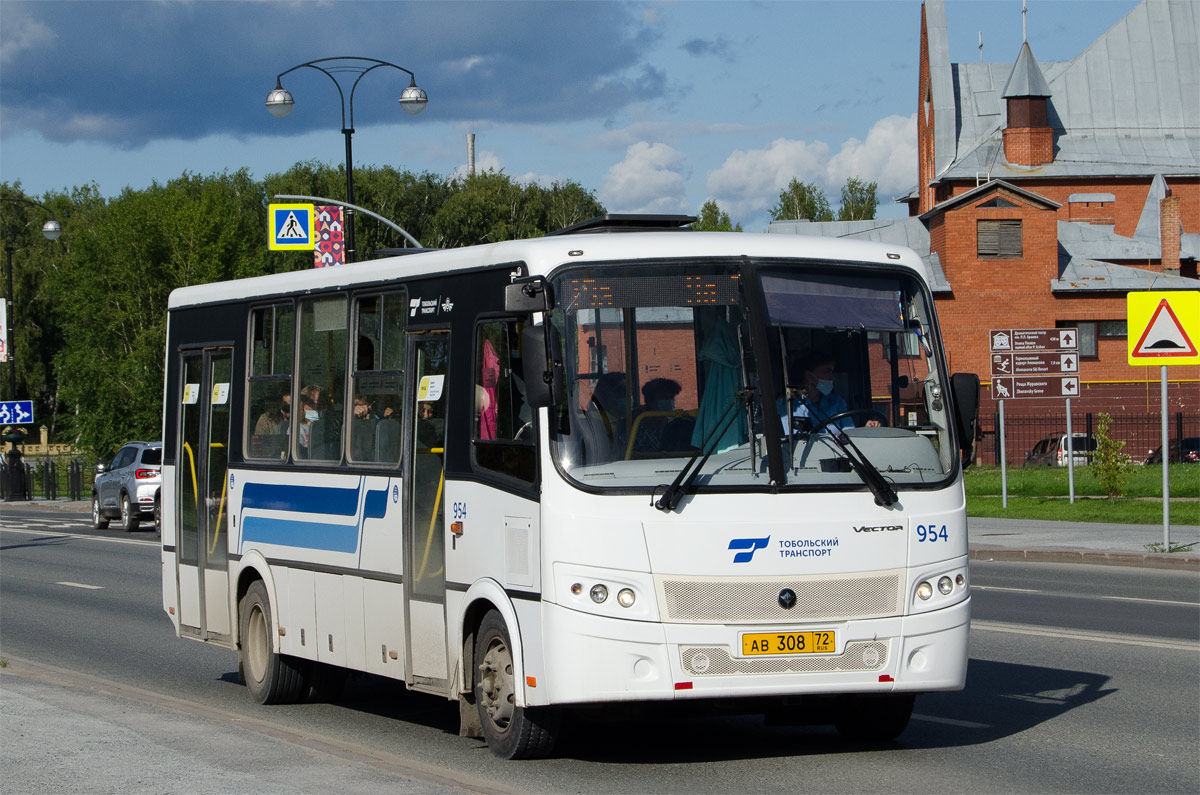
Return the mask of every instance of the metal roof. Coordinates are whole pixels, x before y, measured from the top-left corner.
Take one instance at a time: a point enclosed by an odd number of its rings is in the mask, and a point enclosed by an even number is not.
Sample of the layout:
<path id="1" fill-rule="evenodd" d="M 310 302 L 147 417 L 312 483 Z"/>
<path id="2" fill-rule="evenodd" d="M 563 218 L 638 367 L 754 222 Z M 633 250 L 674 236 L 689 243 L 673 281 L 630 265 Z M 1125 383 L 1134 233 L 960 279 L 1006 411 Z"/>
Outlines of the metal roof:
<path id="1" fill-rule="evenodd" d="M 947 91 L 954 112 L 935 115 L 935 148 L 939 178 L 1050 176 L 1135 176 L 1200 174 L 1200 4 L 1189 0 L 1155 0 L 1140 3 L 1071 62 L 1039 64 L 1049 93 L 1048 120 L 1055 133 L 1054 162 L 1033 168 L 1010 164 L 1003 157 L 1002 132 L 1006 119 L 999 88 L 1019 73 L 1011 64 L 949 64 L 947 50 L 934 44 L 933 35 L 946 36 L 943 3 L 931 0 L 926 5 L 931 77 L 941 74 L 948 65 L 952 77 L 949 88 L 940 80 L 932 80 L 935 109 L 945 104 L 937 91 Z M 931 16 L 941 18 L 941 28 L 929 23 Z M 946 57 L 946 63 L 933 64 L 933 57 Z M 953 123 L 952 134 L 942 127 Z"/>
<path id="2" fill-rule="evenodd" d="M 1001 96 L 1004 98 L 1047 97 L 1051 96 L 1051 92 L 1028 43 L 1024 41 Z M 999 113 L 999 102 L 989 106 L 981 103 L 979 110 L 981 114 L 994 108 L 994 115 Z"/>
<path id="3" fill-rule="evenodd" d="M 1152 290 L 1195 290 L 1200 288 L 1200 280 L 1193 279 L 1132 267 L 1091 260 L 1071 260 L 1065 265 L 1059 279 L 1051 280 L 1051 290 L 1056 292 L 1099 291 L 1122 292 Z"/>

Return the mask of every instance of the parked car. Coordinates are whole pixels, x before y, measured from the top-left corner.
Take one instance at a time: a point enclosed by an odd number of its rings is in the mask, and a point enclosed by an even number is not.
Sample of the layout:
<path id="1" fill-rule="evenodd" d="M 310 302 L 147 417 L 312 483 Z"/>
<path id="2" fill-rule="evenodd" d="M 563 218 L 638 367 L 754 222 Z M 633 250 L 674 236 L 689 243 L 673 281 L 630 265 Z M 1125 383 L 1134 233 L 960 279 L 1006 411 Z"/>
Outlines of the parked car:
<path id="1" fill-rule="evenodd" d="M 162 447 L 160 442 L 147 442 L 135 441 L 124 444 L 109 462 L 97 464 L 92 496 L 92 515 L 94 527 L 101 529 L 107 527 L 111 519 L 118 519 L 122 528 L 127 531 L 135 530 L 143 518 L 153 518 L 157 526 L 159 495 L 161 484 Z"/>
<path id="2" fill-rule="evenodd" d="M 1067 466 L 1067 438 L 1066 434 L 1043 437 L 1026 456 L 1026 465 L 1039 466 Z M 1090 463 L 1097 447 L 1096 439 L 1085 434 L 1073 434 L 1071 447 L 1075 465 L 1085 465 Z"/>
<path id="3" fill-rule="evenodd" d="M 1182 457 L 1180 453 L 1181 448 L 1178 440 L 1169 443 L 1169 462 L 1200 463 L 1200 437 L 1183 437 L 1182 442 Z M 1162 463 L 1161 445 L 1149 451 L 1148 457 L 1144 463 L 1148 465 Z"/>

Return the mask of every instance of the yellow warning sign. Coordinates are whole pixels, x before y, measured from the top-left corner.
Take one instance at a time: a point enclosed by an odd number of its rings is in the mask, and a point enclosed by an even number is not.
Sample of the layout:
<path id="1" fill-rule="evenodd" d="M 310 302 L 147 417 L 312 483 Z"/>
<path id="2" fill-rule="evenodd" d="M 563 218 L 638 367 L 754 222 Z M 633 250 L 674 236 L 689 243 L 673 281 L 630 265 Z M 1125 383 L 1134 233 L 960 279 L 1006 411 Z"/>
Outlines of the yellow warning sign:
<path id="1" fill-rule="evenodd" d="M 1127 296 L 1128 361 L 1130 365 L 1152 366 L 1200 364 L 1200 349 L 1197 344 L 1200 339 L 1200 291 L 1129 292 Z"/>

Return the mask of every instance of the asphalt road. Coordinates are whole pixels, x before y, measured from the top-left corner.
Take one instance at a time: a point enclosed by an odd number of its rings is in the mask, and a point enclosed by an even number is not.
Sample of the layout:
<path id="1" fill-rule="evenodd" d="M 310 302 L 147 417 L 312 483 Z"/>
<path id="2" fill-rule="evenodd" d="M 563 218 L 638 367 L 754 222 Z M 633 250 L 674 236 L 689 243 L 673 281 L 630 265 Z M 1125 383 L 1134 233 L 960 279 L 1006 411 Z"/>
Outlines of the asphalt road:
<path id="1" fill-rule="evenodd" d="M 455 706 L 370 676 L 352 681 L 338 703 L 260 707 L 237 681 L 234 653 L 175 638 L 161 606 L 159 552 L 152 532 L 90 531 L 85 518 L 36 512 L 31 519 L 6 507 L 0 514 L 0 655 L 10 663 L 0 671 L 0 775 L 6 794 L 52 792 L 430 792 L 439 791 L 605 792 L 944 791 L 967 792 L 1200 792 L 1200 654 L 1200 576 L 1193 572 L 1005 562 L 973 564 L 974 615 L 967 689 L 921 697 L 912 724 L 896 743 L 875 747 L 847 744 L 827 727 L 766 726 L 760 717 L 681 718 L 663 710 L 638 717 L 577 717 L 554 760 L 515 763 L 496 760 L 479 741 L 458 738 Z"/>

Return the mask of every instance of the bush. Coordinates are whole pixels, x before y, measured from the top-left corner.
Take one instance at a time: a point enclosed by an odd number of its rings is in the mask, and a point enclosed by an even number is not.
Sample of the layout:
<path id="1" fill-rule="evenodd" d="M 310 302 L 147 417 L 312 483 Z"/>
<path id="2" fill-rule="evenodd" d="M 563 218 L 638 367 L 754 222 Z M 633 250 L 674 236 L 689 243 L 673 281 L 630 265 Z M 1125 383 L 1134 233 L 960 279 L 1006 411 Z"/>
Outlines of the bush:
<path id="1" fill-rule="evenodd" d="M 1123 496 L 1127 479 L 1133 468 L 1131 457 L 1122 451 L 1127 442 L 1113 440 L 1110 435 L 1111 417 L 1107 412 L 1098 415 L 1095 435 L 1097 444 L 1091 468 L 1093 474 L 1099 482 L 1110 500 Z"/>

